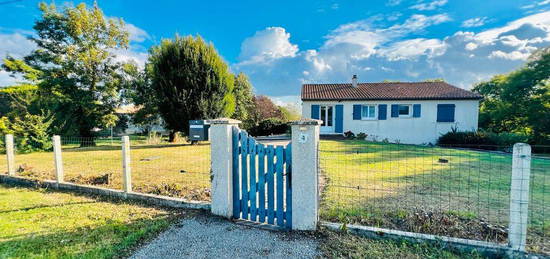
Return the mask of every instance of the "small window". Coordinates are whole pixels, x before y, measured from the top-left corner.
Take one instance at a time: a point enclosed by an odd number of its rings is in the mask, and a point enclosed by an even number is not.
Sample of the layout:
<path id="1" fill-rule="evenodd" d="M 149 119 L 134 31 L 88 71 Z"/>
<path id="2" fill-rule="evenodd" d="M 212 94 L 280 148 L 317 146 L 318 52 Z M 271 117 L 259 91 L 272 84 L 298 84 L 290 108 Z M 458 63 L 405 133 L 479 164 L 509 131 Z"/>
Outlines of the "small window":
<path id="1" fill-rule="evenodd" d="M 399 105 L 398 108 L 398 113 L 399 117 L 410 117 L 411 115 L 411 105 Z"/>
<path id="2" fill-rule="evenodd" d="M 363 105 L 362 108 L 362 116 L 361 116 L 363 120 L 372 120 L 376 118 L 375 116 L 376 114 L 376 106 L 374 105 Z"/>

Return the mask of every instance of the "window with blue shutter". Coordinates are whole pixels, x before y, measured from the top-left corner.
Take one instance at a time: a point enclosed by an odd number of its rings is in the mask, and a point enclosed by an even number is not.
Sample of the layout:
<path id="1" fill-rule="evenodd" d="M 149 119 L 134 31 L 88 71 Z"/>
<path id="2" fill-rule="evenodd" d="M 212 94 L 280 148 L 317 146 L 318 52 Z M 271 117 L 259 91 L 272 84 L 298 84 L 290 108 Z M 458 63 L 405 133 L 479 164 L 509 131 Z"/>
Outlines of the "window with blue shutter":
<path id="1" fill-rule="evenodd" d="M 358 104 L 354 104 L 353 107 L 353 120 L 361 120 L 361 113 L 362 105 Z"/>
<path id="2" fill-rule="evenodd" d="M 382 104 L 378 105 L 378 119 L 381 120 L 386 120 L 387 118 L 387 105 L 385 104 Z"/>
<path id="3" fill-rule="evenodd" d="M 437 122 L 454 122 L 455 110 L 455 104 L 438 104 L 437 107 Z"/>
<path id="4" fill-rule="evenodd" d="M 317 119 L 317 120 L 321 117 L 319 116 L 320 110 L 320 106 L 318 105 L 311 105 L 311 119 Z"/>
<path id="5" fill-rule="evenodd" d="M 413 107 L 413 117 L 417 118 L 421 116 L 421 105 L 419 104 L 414 104 Z"/>
<path id="6" fill-rule="evenodd" d="M 335 133 L 343 133 L 343 112 L 344 106 L 342 105 L 336 105 L 335 108 Z"/>
<path id="7" fill-rule="evenodd" d="M 399 105 L 395 104 L 392 104 L 391 107 L 391 117 L 399 117 Z"/>

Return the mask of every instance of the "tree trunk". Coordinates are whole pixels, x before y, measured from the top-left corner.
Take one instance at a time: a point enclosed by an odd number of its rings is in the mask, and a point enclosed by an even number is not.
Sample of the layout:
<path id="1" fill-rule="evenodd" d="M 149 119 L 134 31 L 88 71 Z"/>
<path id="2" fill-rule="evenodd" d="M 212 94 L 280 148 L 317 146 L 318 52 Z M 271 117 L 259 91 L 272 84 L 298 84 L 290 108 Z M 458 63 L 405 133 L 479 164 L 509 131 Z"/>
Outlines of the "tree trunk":
<path id="1" fill-rule="evenodd" d="M 175 142 L 176 134 L 178 132 L 174 131 L 170 131 L 169 134 L 169 141 L 170 143 L 174 143 Z"/>
<path id="2" fill-rule="evenodd" d="M 91 130 L 89 129 L 80 128 L 79 130 L 80 136 L 80 147 L 91 147 L 96 146 L 96 144 L 93 135 L 91 134 Z"/>

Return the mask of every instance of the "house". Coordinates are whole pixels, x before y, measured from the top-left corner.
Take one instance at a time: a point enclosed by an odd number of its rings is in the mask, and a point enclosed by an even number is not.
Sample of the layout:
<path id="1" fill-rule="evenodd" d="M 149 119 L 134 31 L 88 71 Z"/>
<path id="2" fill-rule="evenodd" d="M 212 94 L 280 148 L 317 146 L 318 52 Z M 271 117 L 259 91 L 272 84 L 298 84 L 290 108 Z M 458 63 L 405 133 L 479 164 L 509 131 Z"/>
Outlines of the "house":
<path id="1" fill-rule="evenodd" d="M 301 91 L 302 109 L 302 117 L 322 120 L 321 134 L 341 134 L 350 131 L 356 134 L 362 132 L 368 135 L 367 139 L 379 141 L 385 139 L 390 141 L 411 144 L 420 144 L 435 143 L 441 135 L 450 131 L 455 127 L 461 130 L 477 130 L 478 126 L 479 102 L 482 98 L 481 95 L 459 88 L 444 82 L 393 82 L 371 83 L 358 83 L 355 75 L 351 83 L 331 84 L 304 84 Z"/>

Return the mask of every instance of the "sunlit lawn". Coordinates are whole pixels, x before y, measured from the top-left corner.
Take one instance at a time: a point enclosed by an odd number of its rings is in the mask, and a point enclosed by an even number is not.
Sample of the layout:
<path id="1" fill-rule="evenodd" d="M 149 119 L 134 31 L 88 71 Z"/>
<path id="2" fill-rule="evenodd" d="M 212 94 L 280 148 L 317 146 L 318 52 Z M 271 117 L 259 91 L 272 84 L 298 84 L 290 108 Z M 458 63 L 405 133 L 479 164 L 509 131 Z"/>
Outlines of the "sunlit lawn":
<path id="1" fill-rule="evenodd" d="M 506 237 L 498 234 L 498 229 L 505 229 L 508 223 L 509 197 L 512 162 L 512 154 L 470 150 L 378 143 L 356 140 L 335 141 L 323 140 L 320 145 L 320 167 L 327 183 L 323 194 L 321 216 L 326 220 L 343 221 L 403 229 L 408 231 L 435 232 L 463 237 L 471 237 L 471 231 L 459 227 L 461 220 L 468 221 L 476 218 L 478 231 L 483 231 L 484 222 L 493 225 L 496 231 L 492 233 L 480 233 L 475 238 L 487 239 L 491 241 L 504 241 Z M 533 158 L 531 175 L 530 232 L 538 237 L 543 236 L 547 242 L 550 235 L 550 159 Z M 429 220 L 455 221 L 446 225 L 431 226 Z M 425 225 L 417 226 L 418 221 Z M 473 230 L 477 227 L 467 226 Z"/>
<path id="2" fill-rule="evenodd" d="M 136 143 L 132 142 L 131 149 L 131 168 L 134 191 L 172 196 L 198 200 L 210 200 L 210 144 L 191 145 L 187 144 L 156 144 Z M 116 189 L 122 189 L 122 156 L 119 141 L 103 143 L 93 147 L 80 147 L 74 144 L 63 145 L 63 161 L 65 181 L 106 187 Z M 16 154 L 16 166 L 19 170 L 18 174 L 25 177 L 54 180 L 54 164 L 52 152 L 36 152 L 27 154 Z M 0 165 L 5 170 L 5 161 Z"/>
<path id="3" fill-rule="evenodd" d="M 60 192 L 54 192 L 42 189 L 19 188 L 0 185 L 0 258 L 103 258 L 124 257 L 138 244 L 144 240 L 152 237 L 162 230 L 166 229 L 176 216 L 177 212 L 125 202 L 104 200 L 92 197 Z"/>

